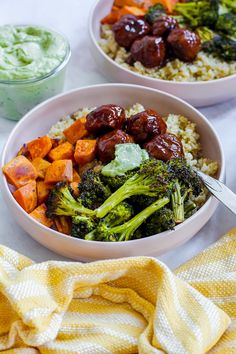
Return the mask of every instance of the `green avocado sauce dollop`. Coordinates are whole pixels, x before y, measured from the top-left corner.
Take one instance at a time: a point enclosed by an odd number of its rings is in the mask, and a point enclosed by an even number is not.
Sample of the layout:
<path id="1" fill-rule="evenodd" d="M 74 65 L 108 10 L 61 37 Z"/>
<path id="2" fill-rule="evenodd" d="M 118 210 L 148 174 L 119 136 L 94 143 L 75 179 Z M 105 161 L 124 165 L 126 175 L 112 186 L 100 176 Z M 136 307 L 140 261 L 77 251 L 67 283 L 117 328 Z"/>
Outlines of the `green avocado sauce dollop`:
<path id="1" fill-rule="evenodd" d="M 106 176 L 110 176 L 111 177 L 124 175 L 126 171 L 132 170 L 140 166 L 143 161 L 149 159 L 149 156 L 146 150 L 142 149 L 138 144 L 128 143 L 126 144 L 120 144 L 116 145 L 115 150 L 115 159 L 108 164 L 103 167 L 101 173 Z"/>

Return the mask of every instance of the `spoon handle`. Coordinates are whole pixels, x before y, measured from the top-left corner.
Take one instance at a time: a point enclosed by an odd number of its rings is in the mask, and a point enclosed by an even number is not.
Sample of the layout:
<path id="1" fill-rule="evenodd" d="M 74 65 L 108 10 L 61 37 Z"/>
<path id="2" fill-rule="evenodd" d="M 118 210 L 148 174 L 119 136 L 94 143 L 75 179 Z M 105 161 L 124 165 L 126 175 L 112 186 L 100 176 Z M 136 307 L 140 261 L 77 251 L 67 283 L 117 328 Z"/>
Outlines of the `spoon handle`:
<path id="1" fill-rule="evenodd" d="M 236 194 L 235 194 L 224 184 L 218 180 L 203 173 L 201 171 L 197 170 L 196 172 L 202 180 L 207 189 L 220 201 L 230 210 L 235 214 L 236 214 Z"/>

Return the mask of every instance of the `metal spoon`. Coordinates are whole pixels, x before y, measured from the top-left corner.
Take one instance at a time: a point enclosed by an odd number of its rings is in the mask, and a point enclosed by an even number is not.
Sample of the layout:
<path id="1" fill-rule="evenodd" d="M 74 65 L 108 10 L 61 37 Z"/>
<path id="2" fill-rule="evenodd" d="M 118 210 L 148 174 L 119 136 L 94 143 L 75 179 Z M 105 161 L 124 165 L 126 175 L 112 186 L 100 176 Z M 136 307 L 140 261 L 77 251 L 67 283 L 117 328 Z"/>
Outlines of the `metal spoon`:
<path id="1" fill-rule="evenodd" d="M 236 194 L 235 194 L 224 184 L 218 180 L 212 177 L 211 177 L 200 171 L 195 169 L 195 171 L 201 179 L 208 190 L 232 212 L 236 215 Z"/>

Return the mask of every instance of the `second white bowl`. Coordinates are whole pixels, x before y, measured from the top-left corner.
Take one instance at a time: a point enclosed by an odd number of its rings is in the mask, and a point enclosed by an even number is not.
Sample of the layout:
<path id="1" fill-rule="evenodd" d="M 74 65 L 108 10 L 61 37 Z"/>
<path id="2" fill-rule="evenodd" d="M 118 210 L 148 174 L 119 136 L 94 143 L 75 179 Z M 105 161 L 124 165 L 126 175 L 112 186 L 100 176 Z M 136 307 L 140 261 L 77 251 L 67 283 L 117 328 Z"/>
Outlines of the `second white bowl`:
<path id="1" fill-rule="evenodd" d="M 207 81 L 191 82 L 177 82 L 152 78 L 131 71 L 118 64 L 107 55 L 104 52 L 99 45 L 100 37 L 100 22 L 103 17 L 109 13 L 113 3 L 113 0 L 98 0 L 93 7 L 90 13 L 89 20 L 89 29 L 90 45 L 94 59 L 95 59 L 98 66 L 105 76 L 109 78 L 111 81 L 141 85 L 165 91 L 183 99 L 197 107 L 203 106 L 207 106 L 222 102 L 231 98 L 235 97 L 236 78 L 236 74 L 220 79 Z"/>

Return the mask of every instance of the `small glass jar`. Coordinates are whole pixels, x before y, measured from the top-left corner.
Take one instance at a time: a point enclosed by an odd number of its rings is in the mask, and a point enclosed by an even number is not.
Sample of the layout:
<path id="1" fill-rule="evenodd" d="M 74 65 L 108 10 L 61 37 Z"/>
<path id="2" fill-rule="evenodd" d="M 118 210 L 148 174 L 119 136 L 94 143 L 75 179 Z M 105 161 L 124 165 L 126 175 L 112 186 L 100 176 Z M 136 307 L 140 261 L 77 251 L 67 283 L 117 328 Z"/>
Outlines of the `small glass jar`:
<path id="1" fill-rule="evenodd" d="M 0 117 L 1 117 L 13 120 L 18 120 L 32 108 L 41 102 L 53 96 L 62 92 L 64 86 L 66 69 L 70 58 L 71 52 L 68 40 L 60 34 L 64 38 L 66 45 L 66 52 L 63 61 L 56 67 L 44 76 L 29 79 L 15 80 L 0 80 Z"/>

